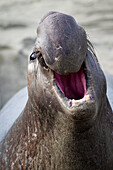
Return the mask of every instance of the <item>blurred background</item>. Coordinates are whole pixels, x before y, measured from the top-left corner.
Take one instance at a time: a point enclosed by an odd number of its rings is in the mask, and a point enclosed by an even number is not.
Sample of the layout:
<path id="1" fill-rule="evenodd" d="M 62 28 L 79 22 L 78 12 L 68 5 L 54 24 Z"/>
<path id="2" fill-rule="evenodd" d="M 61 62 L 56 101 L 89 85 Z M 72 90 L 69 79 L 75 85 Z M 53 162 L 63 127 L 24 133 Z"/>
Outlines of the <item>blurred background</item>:
<path id="1" fill-rule="evenodd" d="M 86 31 L 88 37 L 93 44 L 102 69 L 106 72 L 113 74 L 113 0 L 55 0 L 12 0 L 0 0 L 0 108 L 6 103 L 8 99 L 12 97 L 18 90 L 27 85 L 27 59 L 32 51 L 36 37 L 36 29 L 39 22 L 42 17 L 49 11 L 57 11 L 68 14 L 73 16 L 76 20 Z"/>

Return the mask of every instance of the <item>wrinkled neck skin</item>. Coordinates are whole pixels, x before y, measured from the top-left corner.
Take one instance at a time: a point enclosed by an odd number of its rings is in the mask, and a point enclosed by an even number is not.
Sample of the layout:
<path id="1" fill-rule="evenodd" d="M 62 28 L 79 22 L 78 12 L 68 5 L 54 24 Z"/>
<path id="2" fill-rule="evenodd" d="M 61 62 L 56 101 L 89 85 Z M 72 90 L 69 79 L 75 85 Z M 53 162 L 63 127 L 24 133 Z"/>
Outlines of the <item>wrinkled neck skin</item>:
<path id="1" fill-rule="evenodd" d="M 103 101 L 103 103 L 102 107 L 99 112 L 99 116 L 97 117 L 96 118 L 92 126 L 88 129 L 84 131 L 85 127 L 81 127 L 84 128 L 82 133 L 77 131 L 79 124 L 79 122 L 76 126 L 77 122 L 71 117 L 64 114 L 66 113 L 59 111 L 61 110 L 57 111 L 53 110 L 54 115 L 51 116 L 51 112 L 48 110 L 42 113 L 42 114 L 39 121 L 40 127 L 39 126 L 40 131 L 40 135 L 38 136 L 42 135 L 41 139 L 38 146 L 37 147 L 38 157 L 37 157 L 35 165 L 37 165 L 38 163 L 39 169 L 62 169 L 70 170 L 75 169 L 73 170 L 92 169 L 92 170 L 99 169 L 107 169 L 107 168 L 111 169 L 113 168 L 111 160 L 111 156 L 113 158 L 112 152 L 113 150 L 113 146 L 111 146 L 111 132 L 108 130 L 110 129 L 108 124 L 109 122 L 107 115 L 108 109 L 107 111 L 106 101 L 106 97 Z"/>

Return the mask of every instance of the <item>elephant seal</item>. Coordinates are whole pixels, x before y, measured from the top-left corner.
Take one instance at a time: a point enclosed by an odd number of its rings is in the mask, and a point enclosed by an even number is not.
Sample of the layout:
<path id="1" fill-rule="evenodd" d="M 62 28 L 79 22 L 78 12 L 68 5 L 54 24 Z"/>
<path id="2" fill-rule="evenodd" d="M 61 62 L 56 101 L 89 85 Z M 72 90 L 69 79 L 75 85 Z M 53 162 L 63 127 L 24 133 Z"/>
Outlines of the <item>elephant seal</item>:
<path id="1" fill-rule="evenodd" d="M 112 126 L 113 118 L 112 111 L 106 95 L 106 82 L 104 74 L 100 67 L 92 45 L 87 38 L 86 33 L 83 28 L 79 26 L 71 16 L 56 12 L 49 12 L 40 22 L 37 29 L 37 38 L 34 49 L 28 60 L 28 100 L 24 110 L 16 120 L 0 144 L 0 169 L 17 169 L 62 170 L 101 170 L 106 169 L 113 170 L 113 138 L 112 134 L 113 130 L 113 124 Z"/>

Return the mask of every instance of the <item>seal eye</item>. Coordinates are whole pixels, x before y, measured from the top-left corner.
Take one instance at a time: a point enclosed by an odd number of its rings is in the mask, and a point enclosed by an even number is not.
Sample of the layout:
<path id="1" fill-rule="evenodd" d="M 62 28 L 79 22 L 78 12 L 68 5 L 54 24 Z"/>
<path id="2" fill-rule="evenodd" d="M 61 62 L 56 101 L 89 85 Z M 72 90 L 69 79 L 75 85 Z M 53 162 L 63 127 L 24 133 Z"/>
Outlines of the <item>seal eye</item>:
<path id="1" fill-rule="evenodd" d="M 37 52 L 33 52 L 30 56 L 30 60 L 35 60 L 37 58 L 36 53 Z"/>
<path id="2" fill-rule="evenodd" d="M 32 52 L 32 54 L 30 56 L 30 60 L 33 61 L 37 58 L 38 59 L 41 66 L 47 69 L 48 69 L 48 66 L 46 64 L 40 51 L 38 51 L 34 52 L 36 51 Z"/>

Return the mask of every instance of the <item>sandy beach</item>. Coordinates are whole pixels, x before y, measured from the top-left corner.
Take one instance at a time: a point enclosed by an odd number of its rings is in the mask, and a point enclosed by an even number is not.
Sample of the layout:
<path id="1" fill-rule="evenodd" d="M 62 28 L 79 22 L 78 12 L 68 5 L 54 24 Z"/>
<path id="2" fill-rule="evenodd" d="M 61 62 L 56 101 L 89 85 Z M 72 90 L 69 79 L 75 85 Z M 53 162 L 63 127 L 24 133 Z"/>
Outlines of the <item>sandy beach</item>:
<path id="1" fill-rule="evenodd" d="M 0 108 L 6 103 L 8 99 L 12 96 L 20 89 L 27 85 L 27 59 L 33 49 L 34 44 L 36 37 L 36 29 L 39 22 L 42 17 L 49 11 L 57 11 L 68 14 L 73 16 L 76 20 L 86 31 L 88 37 L 93 44 L 98 58 L 101 66 L 104 71 L 109 73 L 113 75 L 113 1 L 111 0 L 64 0 L 66 1 L 60 0 L 47 0 L 49 1 L 43 0 L 0 0 L 0 40 L 1 38 L 0 45 Z"/>

